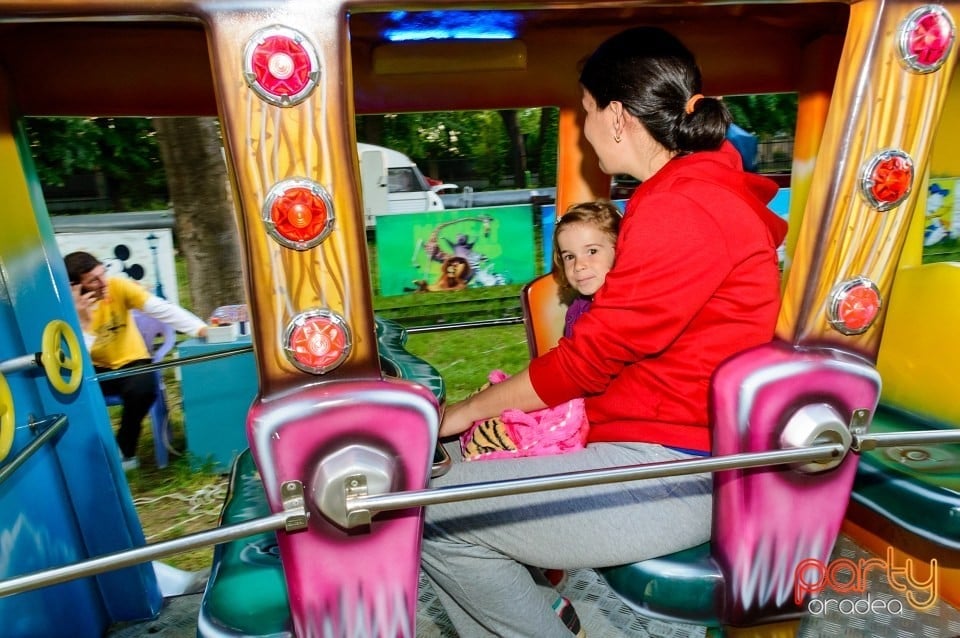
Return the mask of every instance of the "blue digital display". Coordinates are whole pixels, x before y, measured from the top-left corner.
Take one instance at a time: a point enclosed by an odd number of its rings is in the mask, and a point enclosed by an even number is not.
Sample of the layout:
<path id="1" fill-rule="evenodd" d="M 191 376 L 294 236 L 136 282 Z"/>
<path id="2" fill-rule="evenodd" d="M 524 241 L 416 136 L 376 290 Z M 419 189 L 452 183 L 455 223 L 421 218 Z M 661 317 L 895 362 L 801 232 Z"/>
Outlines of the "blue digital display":
<path id="1" fill-rule="evenodd" d="M 516 12 L 487 11 L 433 11 L 419 12 L 395 11 L 388 14 L 387 26 L 384 30 L 384 37 L 391 41 L 469 39 L 513 39 L 516 35 L 519 16 Z"/>

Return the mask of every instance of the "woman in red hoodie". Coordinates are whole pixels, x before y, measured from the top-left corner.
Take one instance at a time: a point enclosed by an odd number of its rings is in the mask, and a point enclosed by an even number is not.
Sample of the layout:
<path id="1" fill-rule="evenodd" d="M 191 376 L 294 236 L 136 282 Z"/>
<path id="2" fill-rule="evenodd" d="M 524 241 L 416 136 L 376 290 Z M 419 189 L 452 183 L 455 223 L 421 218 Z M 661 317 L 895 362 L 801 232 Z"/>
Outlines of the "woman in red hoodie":
<path id="1" fill-rule="evenodd" d="M 607 174 L 628 174 L 642 181 L 627 205 L 616 247 L 617 259 L 588 312 L 579 319 L 572 334 L 513 377 L 444 410 L 441 438 L 461 433 L 473 422 L 515 407 L 529 412 L 583 396 L 590 427 L 586 449 L 565 455 L 456 464 L 434 486 L 477 482 L 679 459 L 711 453 L 707 401 L 709 381 L 715 368 L 732 354 L 772 339 L 780 302 L 777 251 L 787 226 L 766 207 L 778 188 L 772 181 L 743 171 L 739 154 L 724 137 L 732 118 L 720 99 L 701 95 L 701 75 L 691 52 L 671 35 L 657 28 L 634 28 L 608 39 L 587 59 L 580 75 L 585 113 L 584 134 Z M 711 476 L 699 475 L 553 491 L 428 506 L 421 563 L 461 636 L 563 636 L 571 633 L 550 607 L 557 597 L 528 565 L 557 569 L 610 566 L 651 558 L 700 544 L 709 539 L 711 522 Z"/>

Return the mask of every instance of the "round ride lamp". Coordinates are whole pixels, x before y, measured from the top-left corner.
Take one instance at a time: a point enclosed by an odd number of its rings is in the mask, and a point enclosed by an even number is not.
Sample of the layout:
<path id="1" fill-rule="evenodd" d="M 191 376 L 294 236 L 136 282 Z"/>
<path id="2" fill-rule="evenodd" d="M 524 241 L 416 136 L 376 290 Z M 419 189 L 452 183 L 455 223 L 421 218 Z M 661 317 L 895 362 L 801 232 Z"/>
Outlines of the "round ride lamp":
<path id="1" fill-rule="evenodd" d="M 262 99 L 277 106 L 288 107 L 298 104 L 306 99 L 316 87 L 319 77 L 319 62 L 315 51 L 304 34 L 286 27 L 275 25 L 258 31 L 249 39 L 244 52 L 244 78 L 252 90 Z"/>
<path id="2" fill-rule="evenodd" d="M 949 55 L 955 40 L 955 28 L 949 12 L 941 5 L 926 5 L 916 9 L 908 15 L 900 27 L 898 42 L 898 52 L 905 67 L 910 70 L 922 74 L 934 72 L 943 66 Z"/>
<path id="3" fill-rule="evenodd" d="M 332 231 L 334 220 L 332 199 L 323 187 L 311 180 L 300 178 L 281 181 L 270 190 L 263 205 L 262 216 L 267 232 L 283 246 L 297 250 L 307 250 L 321 243 Z"/>
<path id="4" fill-rule="evenodd" d="M 881 307 L 881 300 L 879 290 L 873 282 L 863 276 L 851 280 L 845 281 L 837 285 L 831 293 L 828 314 L 830 324 L 837 330 L 845 335 L 855 335 L 864 333 L 875 322 Z"/>
<path id="5" fill-rule="evenodd" d="M 313 374 L 323 374 L 337 367 L 347 358 L 353 343 L 346 323 L 342 317 L 330 310 L 312 310 L 300 314 L 291 321 L 285 332 L 285 353 L 292 364 L 300 370 Z"/>
<path id="6" fill-rule="evenodd" d="M 879 211 L 887 211 L 899 205 L 909 194 L 912 187 L 914 168 L 912 159 L 904 152 L 897 150 L 886 150 L 875 155 L 863 168 L 860 184 L 860 191 L 865 200 L 874 208 Z"/>

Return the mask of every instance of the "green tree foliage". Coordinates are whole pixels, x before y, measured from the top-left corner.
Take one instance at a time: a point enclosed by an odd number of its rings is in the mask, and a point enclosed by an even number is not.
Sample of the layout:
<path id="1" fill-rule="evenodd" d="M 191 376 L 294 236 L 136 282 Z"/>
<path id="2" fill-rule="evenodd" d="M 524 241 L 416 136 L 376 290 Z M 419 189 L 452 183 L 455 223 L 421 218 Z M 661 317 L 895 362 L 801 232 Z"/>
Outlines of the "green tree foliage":
<path id="1" fill-rule="evenodd" d="M 44 186 L 63 187 L 67 178 L 78 174 L 91 173 L 100 175 L 105 179 L 113 211 L 165 208 L 168 197 L 165 175 L 151 119 L 145 118 L 29 118 L 24 122 L 38 176 Z"/>
<path id="2" fill-rule="evenodd" d="M 70 176 L 81 174 L 99 174 L 106 182 L 112 211 L 166 208 L 169 198 L 167 181 L 152 120 L 148 118 L 27 118 L 25 124 L 40 182 L 46 187 L 62 187 Z M 359 140 L 398 149 L 414 158 L 430 176 L 455 181 L 465 175 L 492 188 L 502 187 L 513 175 L 513 148 L 501 115 L 495 111 L 462 111 L 358 116 L 356 122 Z M 730 95 L 724 98 L 737 124 L 758 136 L 761 141 L 792 136 L 796 120 L 797 94 Z M 559 116 L 556 108 L 530 108 L 516 110 L 516 120 L 525 150 L 526 169 L 538 177 L 535 186 L 555 186 L 558 120 Z"/>
<path id="3" fill-rule="evenodd" d="M 472 175 L 494 187 L 501 185 L 505 178 L 512 176 L 511 156 L 513 149 L 502 116 L 496 111 L 458 111 L 358 116 L 356 126 L 360 141 L 382 145 L 402 152 L 415 159 L 429 175 L 440 178 L 445 177 L 443 167 L 446 162 L 469 163 L 469 170 Z M 543 173 L 540 166 L 543 144 L 552 145 L 552 154 L 549 165 L 555 173 L 556 123 L 545 128 L 541 124 L 541 108 L 516 110 L 516 120 L 526 151 L 528 171 Z M 553 134 L 553 140 L 544 140 L 544 132 Z M 547 109 L 552 114 L 556 120 L 555 109 Z M 556 179 L 552 173 L 550 179 Z"/>
<path id="4" fill-rule="evenodd" d="M 780 94 L 762 94 L 724 97 L 724 101 L 731 113 L 736 124 L 755 135 L 762 141 L 780 137 L 792 137 L 795 129 L 797 112 L 797 93 L 782 93 Z"/>

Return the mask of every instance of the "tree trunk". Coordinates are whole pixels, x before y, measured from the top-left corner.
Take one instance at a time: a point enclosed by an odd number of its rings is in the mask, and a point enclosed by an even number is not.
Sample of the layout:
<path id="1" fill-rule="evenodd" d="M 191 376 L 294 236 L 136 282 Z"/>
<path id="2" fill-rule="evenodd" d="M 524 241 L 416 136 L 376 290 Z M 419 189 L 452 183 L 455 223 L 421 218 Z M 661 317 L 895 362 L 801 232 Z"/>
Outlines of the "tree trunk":
<path id="1" fill-rule="evenodd" d="M 527 187 L 526 180 L 526 151 L 524 141 L 519 127 L 517 114 L 517 110 L 500 110 L 499 113 L 505 125 L 510 143 L 510 150 L 511 166 L 513 173 L 514 187 L 522 189 Z"/>
<path id="2" fill-rule="evenodd" d="M 241 255 L 231 190 L 227 179 L 218 122 L 215 118 L 157 118 L 153 120 L 174 211 L 175 229 L 180 254 L 185 259 L 193 312 L 205 319 L 219 306 L 245 302 L 241 265 Z"/>

